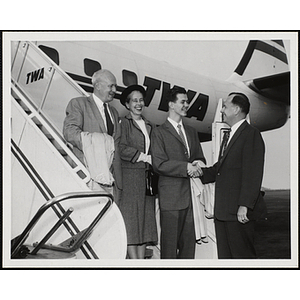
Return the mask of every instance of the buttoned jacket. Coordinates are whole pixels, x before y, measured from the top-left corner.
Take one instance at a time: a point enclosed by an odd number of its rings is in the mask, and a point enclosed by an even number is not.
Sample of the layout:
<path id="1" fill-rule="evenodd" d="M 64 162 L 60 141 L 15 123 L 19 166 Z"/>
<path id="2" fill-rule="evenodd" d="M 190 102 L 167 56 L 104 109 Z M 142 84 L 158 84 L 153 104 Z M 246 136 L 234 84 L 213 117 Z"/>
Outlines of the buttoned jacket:
<path id="1" fill-rule="evenodd" d="M 264 153 L 265 149 L 263 140 L 259 131 L 246 122 L 242 123 L 229 142 L 222 158 L 211 167 L 202 169 L 204 174 L 201 178 L 203 183 L 215 182 L 215 208 L 214 215 L 218 220 L 227 221 L 237 221 L 237 213 L 239 206 L 244 206 L 248 207 L 248 218 L 255 219 L 259 214 L 260 205 L 262 200 L 260 191 L 263 176 L 264 162 Z"/>
<path id="2" fill-rule="evenodd" d="M 190 151 L 190 156 L 189 156 L 185 146 L 178 133 L 168 120 L 165 123 L 153 130 L 151 148 L 153 168 L 159 175 L 159 184 L 158 182 L 160 210 L 179 210 L 187 208 L 191 203 L 191 196 L 190 179 L 187 173 L 187 164 L 196 160 L 201 160 L 205 163 L 205 160 L 199 140 L 198 135 L 195 129 L 183 123 Z"/>

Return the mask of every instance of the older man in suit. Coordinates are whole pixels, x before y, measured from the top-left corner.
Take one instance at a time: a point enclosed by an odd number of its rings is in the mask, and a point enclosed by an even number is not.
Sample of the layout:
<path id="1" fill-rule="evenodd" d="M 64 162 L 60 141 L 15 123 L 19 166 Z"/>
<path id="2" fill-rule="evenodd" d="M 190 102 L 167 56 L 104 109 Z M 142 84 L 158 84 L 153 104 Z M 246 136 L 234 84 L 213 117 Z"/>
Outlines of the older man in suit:
<path id="1" fill-rule="evenodd" d="M 114 188 L 115 200 L 117 204 L 120 196 L 120 190 L 122 189 L 121 162 L 118 149 L 118 145 L 121 134 L 120 129 L 118 111 L 107 103 L 113 101 L 116 90 L 116 78 L 110 71 L 103 69 L 94 73 L 92 77 L 92 83 L 94 88 L 93 93 L 88 97 L 80 97 L 71 99 L 66 108 L 66 117 L 64 121 L 63 134 L 67 142 L 72 144 L 75 155 L 84 163 L 83 157 L 84 157 L 81 132 L 93 133 L 95 132 L 102 133 L 106 133 L 112 136 L 115 142 L 115 151 L 112 165 L 113 169 L 112 171 L 115 179 L 115 186 Z"/>
<path id="2" fill-rule="evenodd" d="M 219 158 L 218 162 L 211 167 L 201 169 L 204 174 L 200 177 L 203 183 L 215 182 L 215 208 L 214 212 L 218 257 L 221 259 L 241 259 L 256 258 L 256 254 L 254 246 L 254 230 L 255 220 L 260 217 L 266 208 L 260 192 L 263 175 L 264 163 L 264 153 L 265 149 L 263 140 L 260 132 L 249 124 L 245 119 L 249 112 L 250 106 L 249 100 L 244 94 L 238 93 L 231 93 L 223 103 L 222 111 L 223 121 L 229 125 L 231 130 L 226 134 L 221 146 Z"/>
<path id="3" fill-rule="evenodd" d="M 205 160 L 196 130 L 182 122 L 182 118 L 187 115 L 188 103 L 188 99 L 185 89 L 181 88 L 173 88 L 170 91 L 166 100 L 169 107 L 169 114 L 165 123 L 154 129 L 152 137 L 151 149 L 153 168 L 159 175 L 159 181 L 158 185 L 159 193 L 160 218 L 161 226 L 161 259 L 193 259 L 195 254 L 195 233 L 192 206 L 191 190 L 190 183 L 190 177 L 199 175 L 196 165 L 197 161 L 201 160 L 205 163 Z"/>

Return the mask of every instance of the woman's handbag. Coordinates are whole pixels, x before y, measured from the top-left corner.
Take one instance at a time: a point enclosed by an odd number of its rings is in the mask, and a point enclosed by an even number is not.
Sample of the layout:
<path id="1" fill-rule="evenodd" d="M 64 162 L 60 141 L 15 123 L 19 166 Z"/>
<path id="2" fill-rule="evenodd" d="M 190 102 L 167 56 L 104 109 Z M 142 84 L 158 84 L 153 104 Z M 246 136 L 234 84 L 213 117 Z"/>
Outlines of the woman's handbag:
<path id="1" fill-rule="evenodd" d="M 153 170 L 149 169 L 148 168 L 145 172 L 147 173 L 145 175 L 146 179 L 146 195 L 149 196 L 155 196 L 158 192 L 158 176 Z"/>

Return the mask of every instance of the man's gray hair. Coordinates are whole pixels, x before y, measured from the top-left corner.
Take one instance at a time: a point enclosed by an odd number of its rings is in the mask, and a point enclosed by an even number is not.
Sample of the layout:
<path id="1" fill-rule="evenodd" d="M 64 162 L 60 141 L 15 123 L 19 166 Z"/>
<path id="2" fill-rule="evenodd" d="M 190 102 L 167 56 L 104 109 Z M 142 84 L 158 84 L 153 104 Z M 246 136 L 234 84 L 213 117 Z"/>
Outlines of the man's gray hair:
<path id="1" fill-rule="evenodd" d="M 94 87 L 95 85 L 95 84 L 102 81 L 104 77 L 109 78 L 113 77 L 114 79 L 115 77 L 110 71 L 105 69 L 102 69 L 97 71 L 93 74 L 92 79 L 92 83 Z"/>

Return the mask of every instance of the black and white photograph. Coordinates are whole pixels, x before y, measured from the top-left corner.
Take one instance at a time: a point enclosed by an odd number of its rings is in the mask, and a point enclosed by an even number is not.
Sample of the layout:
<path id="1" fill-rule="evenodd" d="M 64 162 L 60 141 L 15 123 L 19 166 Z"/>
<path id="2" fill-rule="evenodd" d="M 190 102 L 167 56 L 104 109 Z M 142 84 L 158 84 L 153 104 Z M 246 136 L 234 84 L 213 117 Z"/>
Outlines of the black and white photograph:
<path id="1" fill-rule="evenodd" d="M 65 31 L 9 31 L 3 33 L 3 173 L 3 268 L 34 269 L 42 268 L 143 269 L 177 268 L 192 269 L 237 268 L 258 269 L 298 267 L 298 33 L 293 31 L 215 32 L 187 31 L 87 31 L 83 32 Z"/>

